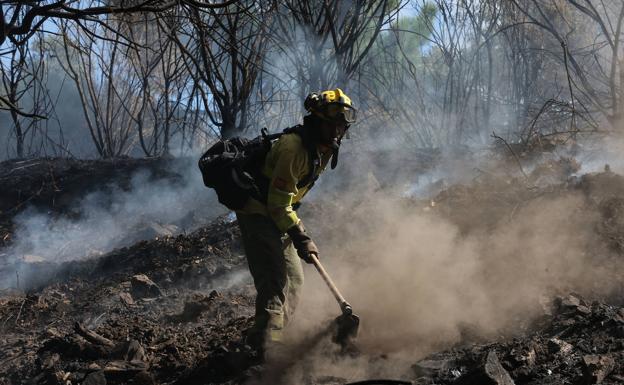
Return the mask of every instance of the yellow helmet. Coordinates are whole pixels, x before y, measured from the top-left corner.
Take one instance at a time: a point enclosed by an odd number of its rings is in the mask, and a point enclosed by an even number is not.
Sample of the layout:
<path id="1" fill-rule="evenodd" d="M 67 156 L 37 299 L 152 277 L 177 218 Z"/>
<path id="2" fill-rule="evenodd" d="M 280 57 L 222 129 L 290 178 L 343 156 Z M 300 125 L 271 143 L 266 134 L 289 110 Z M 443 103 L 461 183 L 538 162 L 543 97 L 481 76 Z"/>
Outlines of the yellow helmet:
<path id="1" fill-rule="evenodd" d="M 348 124 L 354 123 L 356 120 L 356 110 L 353 108 L 351 99 L 339 88 L 332 90 L 328 90 L 318 93 L 312 93 L 307 96 L 304 103 L 305 109 L 325 120 L 332 121 L 343 121 Z"/>

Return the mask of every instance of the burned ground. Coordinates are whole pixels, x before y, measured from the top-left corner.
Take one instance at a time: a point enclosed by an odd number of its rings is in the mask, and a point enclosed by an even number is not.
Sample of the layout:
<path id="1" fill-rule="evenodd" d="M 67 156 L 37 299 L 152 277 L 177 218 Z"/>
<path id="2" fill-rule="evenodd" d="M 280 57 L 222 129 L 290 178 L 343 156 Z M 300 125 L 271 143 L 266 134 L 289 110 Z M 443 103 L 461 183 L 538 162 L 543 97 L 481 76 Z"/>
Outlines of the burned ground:
<path id="1" fill-rule="evenodd" d="M 297 377 L 287 376 L 293 366 L 307 364 L 307 353 L 290 357 L 291 362 L 276 373 L 270 364 L 263 365 L 250 349 L 241 343 L 244 330 L 251 325 L 254 293 L 239 240 L 238 228 L 229 216 L 220 216 L 193 231 L 171 234 L 153 234 L 145 240 L 92 257 L 63 262 L 16 259 L 1 261 L 3 273 L 22 275 L 14 285 L 5 285 L 0 298 L 0 384 L 149 384 L 153 383 L 186 384 L 292 383 L 339 384 L 381 376 L 422 384 L 582 384 L 599 383 L 612 384 L 624 382 L 624 312 L 621 288 L 610 284 L 609 290 L 589 288 L 581 293 L 546 293 L 535 314 L 519 314 L 496 335 L 485 334 L 467 325 L 456 342 L 401 358 L 409 363 L 394 368 L 393 354 L 364 348 L 358 357 L 340 355 L 337 349 L 326 351 L 328 361 L 370 366 L 367 378 L 355 378 L 345 370 L 344 375 L 324 374 L 317 370 Z M 513 221 L 524 206 L 569 194 L 582 197 L 582 205 L 574 215 L 597 217 L 593 229 L 601 244 L 589 252 L 604 264 L 619 265 L 624 243 L 624 225 L 621 219 L 624 177 L 609 171 L 569 178 L 574 169 L 567 160 L 539 168 L 526 178 L 483 174 L 469 184 L 449 186 L 426 200 L 400 198 L 401 209 L 442 217 L 456 225 L 461 236 L 490 230 Z M 4 250 L 11 244 L 14 216 L 30 205 L 50 209 L 51 215 L 73 216 L 72 202 L 91 188 L 114 183 L 123 187 L 129 175 L 140 168 L 149 167 L 154 178 L 178 179 L 159 160 L 139 161 L 129 159 L 106 162 L 50 160 L 2 163 L 2 235 Z M 338 223 L 337 216 L 354 215 L 365 208 L 310 204 L 302 209 L 311 229 L 322 229 L 321 221 Z M 317 231 L 328 244 L 339 244 L 340 238 L 332 228 Z M 604 280 L 617 281 L 620 270 L 614 267 Z M 353 229 L 345 228 L 347 235 L 356 236 Z M 325 349 L 311 342 L 309 349 Z M 360 227 L 360 234 L 369 234 Z"/>

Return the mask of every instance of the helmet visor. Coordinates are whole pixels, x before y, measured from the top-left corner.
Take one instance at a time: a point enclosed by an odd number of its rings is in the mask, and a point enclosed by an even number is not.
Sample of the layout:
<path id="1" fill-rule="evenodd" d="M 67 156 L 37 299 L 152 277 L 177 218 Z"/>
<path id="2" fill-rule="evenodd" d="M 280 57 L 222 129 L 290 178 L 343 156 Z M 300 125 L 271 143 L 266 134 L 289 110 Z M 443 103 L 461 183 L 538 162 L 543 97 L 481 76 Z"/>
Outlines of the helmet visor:
<path id="1" fill-rule="evenodd" d="M 325 111 L 325 115 L 328 119 L 335 120 L 345 120 L 343 121 L 350 124 L 356 122 L 356 110 L 350 106 L 345 105 L 337 103 L 332 103 L 327 105 Z"/>

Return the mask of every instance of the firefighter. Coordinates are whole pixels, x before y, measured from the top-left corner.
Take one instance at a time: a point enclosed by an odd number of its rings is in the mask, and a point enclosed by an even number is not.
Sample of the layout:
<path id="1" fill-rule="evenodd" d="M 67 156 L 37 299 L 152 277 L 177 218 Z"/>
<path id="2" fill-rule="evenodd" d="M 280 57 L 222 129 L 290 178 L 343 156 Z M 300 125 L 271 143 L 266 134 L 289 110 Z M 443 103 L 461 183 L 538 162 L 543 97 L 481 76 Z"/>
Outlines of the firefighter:
<path id="1" fill-rule="evenodd" d="M 257 291 L 254 325 L 246 332 L 245 343 L 260 350 L 266 344 L 281 343 L 284 328 L 294 313 L 304 279 L 301 259 L 309 263 L 311 254 L 318 256 L 318 248 L 307 233 L 301 220 L 294 209 L 309 190 L 331 160 L 332 169 L 336 166 L 340 142 L 350 125 L 355 122 L 355 110 L 350 99 L 340 88 L 309 94 L 304 103 L 307 114 L 303 119 L 303 124 L 293 128 L 290 133 L 284 134 L 274 143 L 266 157 L 261 172 L 266 181 L 265 199 L 250 198 L 244 208 L 236 212 L 248 265 Z"/>

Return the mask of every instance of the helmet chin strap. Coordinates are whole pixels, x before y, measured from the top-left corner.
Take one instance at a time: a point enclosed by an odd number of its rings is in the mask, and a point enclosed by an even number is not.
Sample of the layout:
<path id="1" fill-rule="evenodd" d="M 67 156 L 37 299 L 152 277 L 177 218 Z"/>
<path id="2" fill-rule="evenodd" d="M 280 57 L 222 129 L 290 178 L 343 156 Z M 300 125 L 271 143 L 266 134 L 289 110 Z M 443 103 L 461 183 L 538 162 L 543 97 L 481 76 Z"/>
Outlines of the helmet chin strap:
<path id="1" fill-rule="evenodd" d="M 333 151 L 331 163 L 331 168 L 332 170 L 336 168 L 338 162 L 338 158 L 340 145 L 341 138 L 334 138 L 332 141 L 331 146 Z"/>
<path id="2" fill-rule="evenodd" d="M 331 163 L 331 168 L 332 170 L 336 168 L 338 161 L 339 151 L 342 139 L 347 135 L 349 127 L 349 125 L 347 125 L 345 129 L 339 137 L 337 137 L 333 138 L 331 145 L 333 151 Z"/>

